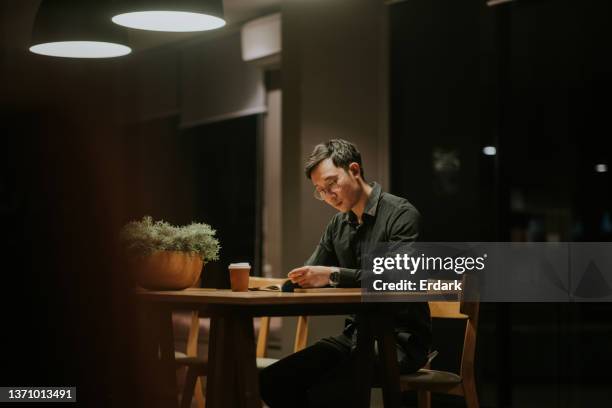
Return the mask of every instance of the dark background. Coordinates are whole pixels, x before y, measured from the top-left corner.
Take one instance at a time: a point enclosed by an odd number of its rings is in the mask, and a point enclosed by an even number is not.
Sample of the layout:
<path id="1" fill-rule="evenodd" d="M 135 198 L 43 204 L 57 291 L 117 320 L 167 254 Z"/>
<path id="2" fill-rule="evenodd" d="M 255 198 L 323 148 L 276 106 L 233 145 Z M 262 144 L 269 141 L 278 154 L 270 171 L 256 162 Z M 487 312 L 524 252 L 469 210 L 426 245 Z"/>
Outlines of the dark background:
<path id="1" fill-rule="evenodd" d="M 612 231 L 608 221 L 612 212 L 612 179 L 609 173 L 595 173 L 595 164 L 612 162 L 608 96 L 612 90 L 609 38 L 612 34 L 610 6 L 604 2 L 543 0 L 520 1 L 485 9 L 479 2 L 414 0 L 391 6 L 391 191 L 412 201 L 423 214 L 424 241 L 611 241 Z M 608 406 L 610 396 L 608 368 L 612 365 L 610 303 L 582 304 L 482 304 L 477 354 L 477 381 L 483 406 L 535 406 L 558 407 Z M 454 325 L 438 323 L 434 326 L 435 346 L 444 351 L 434 362 L 433 367 L 458 369 L 458 363 L 447 356 L 460 355 L 458 329 Z M 461 400 L 435 395 L 433 405 L 461 406 Z M 435 151 L 451 154 L 443 170 L 435 170 Z M 484 156 L 482 148 L 489 145 L 497 147 L 497 156 Z"/>

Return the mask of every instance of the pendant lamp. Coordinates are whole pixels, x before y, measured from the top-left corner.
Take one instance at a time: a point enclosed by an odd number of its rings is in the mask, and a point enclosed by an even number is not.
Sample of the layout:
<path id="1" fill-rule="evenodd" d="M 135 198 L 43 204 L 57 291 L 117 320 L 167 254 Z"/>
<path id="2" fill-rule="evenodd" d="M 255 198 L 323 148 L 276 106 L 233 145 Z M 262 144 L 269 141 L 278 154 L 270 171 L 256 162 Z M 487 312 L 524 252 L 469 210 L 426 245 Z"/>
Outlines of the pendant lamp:
<path id="1" fill-rule="evenodd" d="M 101 0 L 43 0 L 37 13 L 33 27 L 30 51 L 37 54 L 56 57 L 77 58 L 109 58 L 122 56 L 131 53 L 131 48 L 127 46 L 127 33 L 112 23 L 108 2 Z"/>
<path id="2" fill-rule="evenodd" d="M 190 32 L 211 30 L 222 27 L 226 24 L 223 13 L 223 0 L 126 0 L 118 2 L 112 21 L 121 26 L 143 30 L 173 32 Z"/>

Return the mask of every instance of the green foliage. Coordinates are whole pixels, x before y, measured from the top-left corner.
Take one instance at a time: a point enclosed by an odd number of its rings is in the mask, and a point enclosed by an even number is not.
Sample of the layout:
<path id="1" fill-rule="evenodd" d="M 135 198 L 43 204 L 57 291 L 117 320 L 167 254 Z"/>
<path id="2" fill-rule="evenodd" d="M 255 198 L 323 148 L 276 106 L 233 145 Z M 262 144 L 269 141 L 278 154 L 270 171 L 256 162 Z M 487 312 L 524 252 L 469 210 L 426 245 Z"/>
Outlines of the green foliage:
<path id="1" fill-rule="evenodd" d="M 154 222 L 150 216 L 146 216 L 140 221 L 131 221 L 121 229 L 120 240 L 130 255 L 137 256 L 145 256 L 157 250 L 192 252 L 198 254 L 204 262 L 218 260 L 219 248 L 219 242 L 215 237 L 216 232 L 208 224 L 196 223 L 181 227 L 175 226 L 161 220 Z"/>

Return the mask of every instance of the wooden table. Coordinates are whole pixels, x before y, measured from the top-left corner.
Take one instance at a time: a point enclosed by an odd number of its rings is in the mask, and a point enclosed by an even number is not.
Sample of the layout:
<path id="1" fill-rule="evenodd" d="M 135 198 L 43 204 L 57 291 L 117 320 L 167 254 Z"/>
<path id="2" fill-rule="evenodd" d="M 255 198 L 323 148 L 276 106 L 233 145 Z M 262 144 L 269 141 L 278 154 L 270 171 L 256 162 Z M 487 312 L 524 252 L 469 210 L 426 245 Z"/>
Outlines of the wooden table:
<path id="1" fill-rule="evenodd" d="M 209 348 L 209 372 L 207 380 L 206 397 L 207 407 L 261 407 L 256 362 L 253 317 L 260 316 L 336 315 L 359 313 L 361 318 L 357 344 L 361 376 L 358 388 L 363 407 L 369 406 L 374 357 L 374 338 L 378 341 L 382 372 L 383 400 L 386 407 L 399 407 L 400 401 L 399 375 L 391 315 L 389 311 L 397 307 L 398 303 L 391 302 L 377 303 L 362 302 L 361 292 L 353 290 L 334 289 L 305 293 L 253 292 L 232 292 L 228 290 L 188 289 L 181 291 L 138 291 L 138 298 L 150 307 L 151 318 L 156 323 L 164 381 L 167 388 L 161 392 L 166 398 L 164 406 L 177 407 L 174 355 L 174 345 L 171 313 L 175 310 L 198 310 L 201 316 L 211 316 Z"/>

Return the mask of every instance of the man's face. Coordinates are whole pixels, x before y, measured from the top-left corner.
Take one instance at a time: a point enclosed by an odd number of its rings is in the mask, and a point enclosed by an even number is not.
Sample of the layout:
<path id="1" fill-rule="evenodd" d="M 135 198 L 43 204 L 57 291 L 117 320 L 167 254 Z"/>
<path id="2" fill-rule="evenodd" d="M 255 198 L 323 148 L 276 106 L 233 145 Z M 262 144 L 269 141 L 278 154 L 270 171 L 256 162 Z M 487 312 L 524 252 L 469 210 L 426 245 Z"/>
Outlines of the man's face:
<path id="1" fill-rule="evenodd" d="M 351 164 L 348 172 L 340 167 L 336 167 L 330 158 L 328 158 L 319 163 L 311 172 L 311 179 L 315 188 L 324 199 L 325 202 L 341 212 L 347 212 L 353 208 L 358 202 L 362 188 L 359 182 L 359 167 L 357 163 Z"/>

